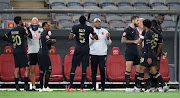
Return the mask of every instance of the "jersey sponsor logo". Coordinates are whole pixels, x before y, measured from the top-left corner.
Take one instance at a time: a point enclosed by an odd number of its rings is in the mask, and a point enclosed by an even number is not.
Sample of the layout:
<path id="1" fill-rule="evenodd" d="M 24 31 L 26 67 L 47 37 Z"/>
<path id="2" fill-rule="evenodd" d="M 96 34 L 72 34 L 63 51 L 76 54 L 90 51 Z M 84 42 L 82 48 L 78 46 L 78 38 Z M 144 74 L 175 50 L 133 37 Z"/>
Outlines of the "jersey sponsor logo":
<path id="1" fill-rule="evenodd" d="M 70 50 L 70 54 L 74 54 L 74 51 L 76 50 Z"/>
<path id="2" fill-rule="evenodd" d="M 36 34 L 34 34 L 34 38 L 37 38 L 39 36 Z"/>
<path id="3" fill-rule="evenodd" d="M 124 31 L 123 36 L 126 36 L 126 32 L 125 33 Z"/>
<path id="4" fill-rule="evenodd" d="M 50 36 L 46 35 L 46 39 L 49 39 L 49 37 Z"/>
<path id="5" fill-rule="evenodd" d="M 102 35 L 104 35 L 104 32 L 102 32 Z"/>
<path id="6" fill-rule="evenodd" d="M 119 53 L 119 51 L 117 50 L 113 50 L 113 55 L 118 55 Z"/>
<path id="7" fill-rule="evenodd" d="M 28 32 L 29 31 L 25 30 L 25 33 L 28 34 Z"/>
<path id="8" fill-rule="evenodd" d="M 38 33 L 41 33 L 41 31 L 38 31 Z"/>

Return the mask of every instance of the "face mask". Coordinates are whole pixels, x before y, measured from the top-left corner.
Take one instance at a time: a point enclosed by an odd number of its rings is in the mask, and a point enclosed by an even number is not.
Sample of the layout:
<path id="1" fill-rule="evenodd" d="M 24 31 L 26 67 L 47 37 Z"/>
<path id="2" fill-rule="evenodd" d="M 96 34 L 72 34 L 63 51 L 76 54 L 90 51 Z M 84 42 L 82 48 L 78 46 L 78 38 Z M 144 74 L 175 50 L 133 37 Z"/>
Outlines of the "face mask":
<path id="1" fill-rule="evenodd" d="M 31 23 L 32 30 L 35 31 L 38 29 L 39 25 L 32 25 Z"/>
<path id="2" fill-rule="evenodd" d="M 48 35 L 51 36 L 52 32 L 51 34 L 51 31 L 48 31 Z"/>

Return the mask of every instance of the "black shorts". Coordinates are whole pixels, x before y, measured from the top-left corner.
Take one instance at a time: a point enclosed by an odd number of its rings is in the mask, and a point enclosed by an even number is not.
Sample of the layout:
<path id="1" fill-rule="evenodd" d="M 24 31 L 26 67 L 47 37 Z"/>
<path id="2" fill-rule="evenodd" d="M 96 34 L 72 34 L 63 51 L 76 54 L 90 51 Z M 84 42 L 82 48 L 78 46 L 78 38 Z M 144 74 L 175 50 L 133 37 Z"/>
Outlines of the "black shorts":
<path id="1" fill-rule="evenodd" d="M 47 54 L 45 53 L 39 53 L 37 54 L 39 67 L 40 71 L 43 71 L 52 70 L 51 61 L 49 56 L 47 52 Z"/>
<path id="2" fill-rule="evenodd" d="M 139 50 L 135 51 L 132 49 L 126 49 L 125 52 L 125 57 L 126 61 L 133 61 L 133 65 L 139 65 L 140 63 L 140 57 L 138 51 Z"/>
<path id="3" fill-rule="evenodd" d="M 29 59 L 30 65 L 36 65 L 38 62 L 37 53 L 30 53 L 29 55 Z"/>
<path id="4" fill-rule="evenodd" d="M 23 68 L 28 67 L 28 61 L 27 54 L 25 53 L 20 54 L 16 53 L 14 53 L 15 69 L 16 68 Z"/>
<path id="5" fill-rule="evenodd" d="M 72 62 L 72 67 L 75 67 L 80 66 L 81 61 L 82 62 L 82 66 L 89 66 L 89 48 L 83 48 L 85 49 L 81 48 L 76 48 L 73 55 Z"/>
<path id="6" fill-rule="evenodd" d="M 141 61 L 140 65 L 145 67 L 149 67 L 156 66 L 156 58 L 154 57 L 150 58 L 152 59 L 152 64 L 150 66 L 148 63 L 148 54 L 147 53 L 143 53 L 140 61 Z"/>

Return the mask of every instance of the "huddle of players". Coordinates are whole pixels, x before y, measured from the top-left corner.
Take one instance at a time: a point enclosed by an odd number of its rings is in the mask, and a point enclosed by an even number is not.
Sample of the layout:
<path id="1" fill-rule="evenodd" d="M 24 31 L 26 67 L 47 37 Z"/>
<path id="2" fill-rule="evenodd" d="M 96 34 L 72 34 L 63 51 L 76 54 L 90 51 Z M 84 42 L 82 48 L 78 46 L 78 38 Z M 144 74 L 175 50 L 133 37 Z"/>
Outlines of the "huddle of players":
<path id="1" fill-rule="evenodd" d="M 39 78 L 40 82 L 40 91 L 53 91 L 48 87 L 47 87 L 50 75 L 52 70 L 51 63 L 48 53 L 48 50 L 52 47 L 50 46 L 56 42 L 56 40 L 55 39 L 51 39 L 49 34 L 48 33 L 50 30 L 50 26 L 47 21 L 42 24 L 43 29 L 37 28 L 39 27 L 37 18 L 32 18 L 31 29 L 27 23 L 25 23 L 25 29 L 23 21 L 20 16 L 16 16 L 14 19 L 15 24 L 16 22 L 17 27 L 15 27 L 5 34 L 2 39 L 9 42 L 13 44 L 13 52 L 15 63 L 15 73 L 14 71 L 15 79 L 15 86 L 17 91 L 20 91 L 19 84 L 18 86 L 19 76 L 19 72 L 20 68 L 25 68 L 24 78 L 25 86 L 24 84 L 24 89 L 25 91 L 29 91 L 28 83 L 29 79 L 28 77 L 29 71 L 28 59 L 27 57 L 25 43 L 25 37 L 27 37 L 28 43 L 28 49 L 30 68 L 31 74 L 30 78 L 31 77 L 32 84 L 33 86 L 32 91 L 35 91 L 35 73 L 36 63 L 38 63 L 39 64 L 40 74 Z"/>
<path id="2" fill-rule="evenodd" d="M 160 91 L 158 89 L 159 82 L 162 88 L 162 92 L 166 92 L 170 89 L 169 88 L 165 83 L 159 72 L 160 64 L 160 60 L 162 52 L 162 45 L 163 41 L 162 36 L 161 34 L 162 30 L 160 26 L 156 20 L 149 21 L 151 20 L 147 19 L 146 19 L 142 21 L 143 25 L 143 30 L 142 34 L 137 31 L 136 28 L 137 26 L 138 28 L 139 21 L 139 17 L 137 16 L 132 16 L 131 20 L 131 24 L 125 29 L 121 40 L 122 43 L 126 43 L 125 57 L 126 61 L 126 70 L 125 74 L 126 86 L 126 92 L 143 92 L 141 84 L 144 78 L 144 73 L 145 75 L 145 80 L 146 84 L 145 89 L 146 87 L 145 92 L 152 92 L 156 91 L 156 92 Z M 131 69 L 134 64 L 135 66 L 136 71 L 135 76 L 135 85 L 134 89 L 130 89 L 130 84 L 129 86 Z M 140 35 L 144 37 L 144 39 L 139 40 L 138 37 Z M 138 47 L 138 45 L 144 43 L 144 47 L 142 49 L 142 45 L 139 46 L 141 46 L 140 49 Z M 159 18 L 164 18 L 164 16 L 160 14 L 158 17 Z M 140 50 L 141 54 L 141 59 L 139 55 L 139 50 Z M 151 88 L 151 87 L 155 87 L 155 90 Z"/>

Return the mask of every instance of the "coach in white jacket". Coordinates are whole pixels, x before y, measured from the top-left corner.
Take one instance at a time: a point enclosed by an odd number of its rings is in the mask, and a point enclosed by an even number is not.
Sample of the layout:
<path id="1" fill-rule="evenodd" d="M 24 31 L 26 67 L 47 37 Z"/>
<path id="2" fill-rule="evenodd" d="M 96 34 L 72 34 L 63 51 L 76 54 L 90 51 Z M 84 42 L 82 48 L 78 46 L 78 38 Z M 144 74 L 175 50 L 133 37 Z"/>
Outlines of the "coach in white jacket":
<path id="1" fill-rule="evenodd" d="M 99 37 L 98 40 L 94 40 L 94 39 L 91 34 L 89 40 L 90 49 L 91 61 L 92 76 L 93 86 L 94 89 L 92 90 L 96 90 L 96 80 L 97 68 L 99 64 L 99 67 L 101 75 L 101 83 L 102 87 L 101 90 L 104 91 L 105 83 L 105 64 L 106 58 L 108 47 L 109 44 L 110 46 L 112 42 L 110 38 L 110 33 L 105 29 L 101 27 L 101 20 L 99 18 L 95 18 L 94 21 L 94 31 L 98 36 Z"/>

